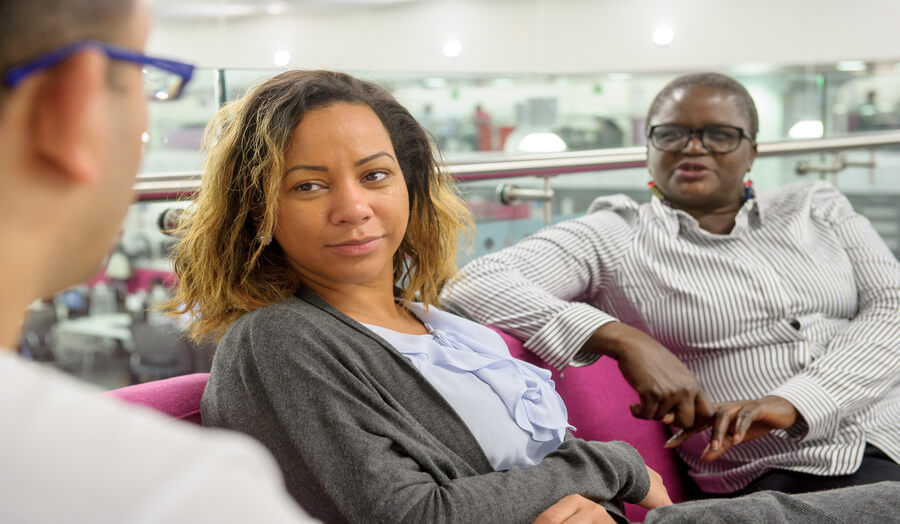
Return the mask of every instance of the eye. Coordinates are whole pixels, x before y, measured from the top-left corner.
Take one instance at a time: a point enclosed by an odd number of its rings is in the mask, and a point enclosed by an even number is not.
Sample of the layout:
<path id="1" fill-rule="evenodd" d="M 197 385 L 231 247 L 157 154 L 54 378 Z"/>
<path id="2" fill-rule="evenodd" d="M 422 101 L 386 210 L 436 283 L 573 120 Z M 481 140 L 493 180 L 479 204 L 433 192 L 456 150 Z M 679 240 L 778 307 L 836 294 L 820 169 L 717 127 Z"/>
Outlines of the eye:
<path id="1" fill-rule="evenodd" d="M 708 138 L 715 141 L 731 141 L 737 139 L 737 134 L 734 130 L 726 128 L 707 128 L 706 133 Z"/>
<path id="2" fill-rule="evenodd" d="M 366 182 L 377 182 L 381 181 L 385 179 L 389 176 L 389 172 L 382 170 L 377 170 L 379 171 L 374 171 L 366 173 L 363 177 L 362 180 Z"/>
<path id="3" fill-rule="evenodd" d="M 307 182 L 302 182 L 294 186 L 293 190 L 301 192 L 310 192 L 319 190 L 323 188 L 321 184 L 314 182 L 309 181 Z"/>

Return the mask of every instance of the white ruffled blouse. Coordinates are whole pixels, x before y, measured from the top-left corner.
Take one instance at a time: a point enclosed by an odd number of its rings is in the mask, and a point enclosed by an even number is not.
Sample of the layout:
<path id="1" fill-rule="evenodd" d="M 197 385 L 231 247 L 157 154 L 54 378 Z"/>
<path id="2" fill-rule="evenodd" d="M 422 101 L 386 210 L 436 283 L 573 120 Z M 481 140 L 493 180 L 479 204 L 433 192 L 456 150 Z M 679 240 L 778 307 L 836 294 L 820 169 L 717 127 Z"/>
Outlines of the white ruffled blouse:
<path id="1" fill-rule="evenodd" d="M 575 429 L 567 423 L 567 411 L 563 401 L 556 391 L 549 371 L 511 357 L 504 341 L 497 333 L 479 324 L 432 307 L 427 310 L 422 303 L 405 303 L 406 307 L 421 320 L 429 331 L 428 335 L 410 335 L 373 325 L 365 324 L 372 331 L 386 340 L 410 361 L 448 402 L 467 425 L 496 471 L 505 471 L 514 467 L 526 467 L 536 464 L 561 444 L 567 429 Z"/>

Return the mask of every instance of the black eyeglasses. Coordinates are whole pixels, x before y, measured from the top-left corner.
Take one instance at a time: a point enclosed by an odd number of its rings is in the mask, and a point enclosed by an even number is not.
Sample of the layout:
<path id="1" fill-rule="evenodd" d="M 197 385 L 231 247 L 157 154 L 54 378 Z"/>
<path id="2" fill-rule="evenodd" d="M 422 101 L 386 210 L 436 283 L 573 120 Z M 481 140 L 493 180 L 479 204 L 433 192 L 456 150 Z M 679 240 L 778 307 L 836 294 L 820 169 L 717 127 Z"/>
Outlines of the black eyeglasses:
<path id="1" fill-rule="evenodd" d="M 10 88 L 14 87 L 29 76 L 53 66 L 82 49 L 91 47 L 101 50 L 111 59 L 131 62 L 143 66 L 145 91 L 148 99 L 160 101 L 176 100 L 183 92 L 184 88 L 193 75 L 194 66 L 186 63 L 148 56 L 138 52 L 96 41 L 85 40 L 73 43 L 40 56 L 29 62 L 10 69 L 3 74 L 3 83 Z"/>
<path id="2" fill-rule="evenodd" d="M 741 127 L 726 125 L 712 125 L 701 128 L 694 128 L 678 124 L 662 124 L 650 127 L 648 134 L 649 142 L 658 150 L 666 152 L 680 152 L 687 146 L 693 136 L 697 136 L 704 147 L 711 153 L 722 154 L 732 152 L 738 148 L 742 139 L 746 139 L 753 145 L 754 139 Z"/>

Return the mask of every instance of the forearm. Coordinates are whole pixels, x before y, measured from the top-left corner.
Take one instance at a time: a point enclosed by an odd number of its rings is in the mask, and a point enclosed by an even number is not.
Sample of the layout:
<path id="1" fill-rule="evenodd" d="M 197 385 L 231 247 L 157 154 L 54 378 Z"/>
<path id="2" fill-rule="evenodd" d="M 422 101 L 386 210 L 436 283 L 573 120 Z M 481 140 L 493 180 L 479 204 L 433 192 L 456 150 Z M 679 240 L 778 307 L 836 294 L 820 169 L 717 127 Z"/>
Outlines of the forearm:
<path id="1" fill-rule="evenodd" d="M 524 341 L 526 347 L 555 367 L 562 368 L 576 360 L 581 364 L 592 363 L 596 358 L 589 354 L 578 356 L 581 349 L 599 326 L 614 321 L 615 318 L 589 304 L 569 300 L 585 293 L 588 283 L 577 275 L 567 272 L 561 267 L 555 271 L 555 278 L 567 280 L 571 288 L 563 288 L 546 281 L 548 275 L 538 275 L 536 270 L 527 268 L 516 251 L 476 260 L 465 267 L 459 280 L 445 290 L 442 298 L 448 309 L 467 316 L 480 323 L 497 327 Z"/>
<path id="2" fill-rule="evenodd" d="M 403 489 L 386 495 L 378 510 L 384 521 L 401 522 L 530 522 L 545 510 L 564 496 L 575 493 L 603 504 L 612 514 L 620 511 L 620 500 L 637 503 L 647 494 L 650 484 L 645 465 L 633 448 L 623 443 L 590 443 L 572 440 L 558 451 L 547 456 L 541 463 L 530 468 L 468 476 L 441 483 L 430 481 L 414 486 L 408 485 Z"/>

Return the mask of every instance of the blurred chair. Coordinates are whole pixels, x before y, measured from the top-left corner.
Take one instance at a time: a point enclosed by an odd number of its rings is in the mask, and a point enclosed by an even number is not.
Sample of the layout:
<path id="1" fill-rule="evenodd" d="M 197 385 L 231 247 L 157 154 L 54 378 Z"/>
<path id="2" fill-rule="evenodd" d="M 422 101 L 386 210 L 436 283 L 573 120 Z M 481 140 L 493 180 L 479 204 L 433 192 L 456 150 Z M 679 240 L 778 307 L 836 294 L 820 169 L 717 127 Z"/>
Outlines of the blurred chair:
<path id="1" fill-rule="evenodd" d="M 22 336 L 21 353 L 30 358 L 37 361 L 54 361 L 53 346 L 53 328 L 57 320 L 56 310 L 52 305 L 44 304 L 42 306 L 31 310 L 26 320 Z"/>
<path id="2" fill-rule="evenodd" d="M 189 373 L 192 369 L 192 346 L 182 335 L 176 326 L 167 324 L 155 325 L 139 322 L 131 325 L 133 345 L 130 361 L 130 368 L 135 382 L 139 383 L 173 377 Z"/>
<path id="3" fill-rule="evenodd" d="M 201 424 L 200 401 L 209 377 L 208 373 L 195 373 L 129 386 L 108 391 L 104 395 L 117 398 L 128 403 L 144 405 L 163 413 L 174 418 L 197 424 Z"/>

